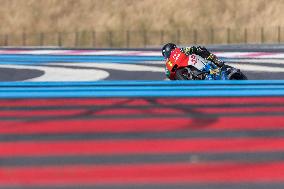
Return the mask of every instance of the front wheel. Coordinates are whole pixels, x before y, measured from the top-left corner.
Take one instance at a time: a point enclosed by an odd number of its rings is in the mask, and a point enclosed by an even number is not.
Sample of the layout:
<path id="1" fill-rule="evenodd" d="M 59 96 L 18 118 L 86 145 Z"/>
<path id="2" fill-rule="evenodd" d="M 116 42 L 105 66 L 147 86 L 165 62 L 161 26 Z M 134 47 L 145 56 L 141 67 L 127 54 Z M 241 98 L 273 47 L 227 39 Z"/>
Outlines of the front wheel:
<path id="1" fill-rule="evenodd" d="M 235 68 L 231 66 L 225 65 L 226 70 L 227 68 L 228 78 L 230 80 L 248 80 L 248 79 L 240 70 Z"/>
<path id="2" fill-rule="evenodd" d="M 248 80 L 248 79 L 243 73 L 239 71 L 239 72 L 232 74 L 229 79 L 232 80 Z"/>

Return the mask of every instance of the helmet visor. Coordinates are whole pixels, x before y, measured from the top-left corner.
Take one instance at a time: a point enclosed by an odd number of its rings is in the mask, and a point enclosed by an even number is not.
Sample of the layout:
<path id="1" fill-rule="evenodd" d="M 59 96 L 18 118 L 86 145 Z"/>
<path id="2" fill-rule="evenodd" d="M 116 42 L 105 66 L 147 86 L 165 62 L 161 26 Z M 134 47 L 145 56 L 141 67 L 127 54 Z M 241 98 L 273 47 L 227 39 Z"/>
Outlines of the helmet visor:
<path id="1" fill-rule="evenodd" d="M 163 55 L 166 59 L 170 58 L 171 51 L 165 51 L 164 53 L 163 51 Z"/>

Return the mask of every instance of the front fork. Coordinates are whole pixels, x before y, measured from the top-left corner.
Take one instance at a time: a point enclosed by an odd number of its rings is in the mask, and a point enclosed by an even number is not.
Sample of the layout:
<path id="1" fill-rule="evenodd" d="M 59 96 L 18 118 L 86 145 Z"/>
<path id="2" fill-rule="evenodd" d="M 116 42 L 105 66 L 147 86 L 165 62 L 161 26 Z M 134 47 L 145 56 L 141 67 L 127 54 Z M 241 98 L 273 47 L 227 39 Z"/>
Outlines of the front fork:
<path id="1" fill-rule="evenodd" d="M 221 80 L 228 80 L 229 78 L 228 77 L 227 70 L 224 65 L 221 69 Z"/>

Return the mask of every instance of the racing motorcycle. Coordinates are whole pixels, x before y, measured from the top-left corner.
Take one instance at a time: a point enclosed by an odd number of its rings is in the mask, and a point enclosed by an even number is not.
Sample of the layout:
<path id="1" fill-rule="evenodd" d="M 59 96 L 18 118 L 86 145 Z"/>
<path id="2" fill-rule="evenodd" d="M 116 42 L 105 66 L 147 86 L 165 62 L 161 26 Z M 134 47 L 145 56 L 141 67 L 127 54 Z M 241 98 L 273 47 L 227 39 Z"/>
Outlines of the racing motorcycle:
<path id="1" fill-rule="evenodd" d="M 168 69 L 177 81 L 178 80 L 247 80 L 247 78 L 240 70 L 228 65 L 225 65 L 221 68 L 216 65 L 212 62 L 203 58 L 200 56 L 193 54 L 191 56 L 190 54 L 188 61 L 176 62 L 174 64 L 170 61 L 167 61 L 166 65 Z"/>

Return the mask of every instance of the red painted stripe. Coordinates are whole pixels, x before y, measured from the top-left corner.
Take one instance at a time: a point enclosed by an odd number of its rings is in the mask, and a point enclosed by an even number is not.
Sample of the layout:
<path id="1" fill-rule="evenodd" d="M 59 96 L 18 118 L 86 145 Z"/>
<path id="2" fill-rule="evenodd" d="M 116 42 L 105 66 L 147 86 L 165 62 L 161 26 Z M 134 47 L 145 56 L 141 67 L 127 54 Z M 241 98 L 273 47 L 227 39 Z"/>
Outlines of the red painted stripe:
<path id="1" fill-rule="evenodd" d="M 86 119 L 82 120 L 57 120 L 29 121 L 31 122 L 23 121 L 1 121 L 0 128 L 0 134 L 26 134 L 49 133 L 75 133 L 108 132 L 112 133 L 131 132 L 154 132 L 177 131 L 183 131 L 187 132 L 192 131 L 201 131 L 226 130 L 235 130 L 268 129 L 284 129 L 284 116 L 275 116 L 271 117 L 267 116 L 253 116 L 251 117 L 222 117 L 214 119 L 206 118 L 195 119 L 191 118 L 158 118 L 131 118 L 107 119 L 109 118 L 101 119 L 96 119 L 90 120 Z"/>
<path id="2" fill-rule="evenodd" d="M 129 118 L 121 119 L 106 119 L 80 120 L 49 120 L 29 122 L 7 121 L 1 121 L 0 130 L 0 134 L 24 134 L 47 133 L 62 133 L 97 132 L 112 132 L 116 133 L 125 132 L 138 132 L 147 131 L 156 132 L 176 130 L 183 129 L 187 128 L 187 124 L 192 124 L 192 119 L 164 119 L 160 118 L 142 119 L 144 118 L 136 119 L 127 119 Z"/>
<path id="3" fill-rule="evenodd" d="M 150 101 L 140 98 L 136 99 L 122 98 L 112 98 L 102 99 L 98 98 L 78 99 L 35 99 L 13 100 L 0 100 L 0 107 L 16 107 L 25 106 L 29 107 L 34 106 L 57 106 L 80 105 L 90 105 L 107 106 L 119 104 L 128 105 L 147 105 L 154 104 L 171 105 L 186 104 L 190 105 L 190 104 L 194 105 L 207 104 L 213 105 L 230 104 L 251 104 L 255 103 L 266 104 L 284 104 L 284 97 L 218 97 L 220 98 L 212 97 L 207 97 L 203 98 L 154 98 Z"/>
<path id="4" fill-rule="evenodd" d="M 154 108 L 140 109 L 122 108 L 110 108 L 106 109 L 99 111 L 96 112 L 95 115 L 125 115 L 123 116 L 130 115 L 182 115 L 186 114 L 186 112 L 182 110 L 175 108 Z"/>
<path id="5" fill-rule="evenodd" d="M 193 110 L 198 112 L 207 113 L 268 113 L 283 112 L 284 115 L 284 106 L 282 107 L 248 107 L 234 108 L 230 107 L 224 108 L 194 108 Z"/>
<path id="6" fill-rule="evenodd" d="M 17 110 L 13 111 L 0 111 L 0 116 L 1 118 L 8 117 L 18 117 L 23 118 L 41 116 L 70 116 L 74 115 L 75 116 L 79 114 L 82 114 L 88 111 L 88 109 L 84 110 L 85 109 L 74 109 L 70 110 L 39 110 L 33 111 L 35 110 L 25 111 L 20 111 L 22 110 L 16 111 Z"/>
<path id="7" fill-rule="evenodd" d="M 169 105 L 187 105 L 185 104 L 192 105 L 225 105 L 236 104 L 234 105 L 244 104 L 248 105 L 249 104 L 264 104 L 262 105 L 269 104 L 284 104 L 284 97 L 218 97 L 220 98 L 213 97 L 209 97 L 207 98 L 174 98 L 176 99 L 170 98 L 159 98 L 156 100 L 158 104 Z"/>
<path id="8" fill-rule="evenodd" d="M 239 55 L 239 57 L 243 57 L 256 58 L 260 58 L 261 56 L 274 55 L 278 53 L 263 52 L 256 52 L 254 53 L 250 53 Z"/>
<path id="9" fill-rule="evenodd" d="M 264 163 L 196 163 L 192 163 L 153 164 L 123 165 L 117 165 L 101 166 L 97 165 L 79 166 L 39 167 L 17 168 L 0 168 L 0 185 L 10 185 L 20 184 L 21 186 L 44 185 L 65 184 L 63 185 L 74 184 L 142 184 L 165 183 L 226 183 L 249 182 L 284 182 L 284 162 Z"/>
<path id="10" fill-rule="evenodd" d="M 284 114 L 284 106 L 282 107 L 245 107 L 237 108 L 233 107 L 219 108 L 194 108 L 187 110 L 185 110 L 177 108 L 158 108 L 140 109 L 120 108 L 115 108 L 111 109 L 111 108 L 99 111 L 98 111 L 94 114 L 98 115 L 143 115 L 141 114 L 148 115 L 163 115 L 167 114 L 172 115 L 185 115 L 189 113 L 192 111 L 202 113 L 254 113 L 262 113 L 271 112 L 269 113 L 283 112 Z"/>
<path id="11" fill-rule="evenodd" d="M 154 154 L 164 153 L 207 152 L 248 152 L 284 151 L 284 138 L 240 138 L 242 139 L 237 138 L 231 139 L 225 138 L 223 139 L 167 139 L 123 140 L 76 141 L 39 141 L 33 142 L 29 141 L 13 142 L 0 142 L 0 156 L 6 157 L 15 156 L 36 156 L 59 155 L 102 155 L 125 154 L 145 154 L 149 153 Z"/>
<path id="12" fill-rule="evenodd" d="M 95 98 L 87 99 L 81 98 L 83 99 L 33 99 L 7 100 L 0 100 L 0 106 L 3 107 L 19 107 L 23 106 L 26 107 L 37 106 L 35 107 L 42 106 L 59 106 L 78 105 L 89 105 L 94 104 L 100 106 L 106 105 L 110 105 L 123 104 L 129 101 L 129 99 L 125 98 L 113 98 L 103 99 Z"/>
<path id="13" fill-rule="evenodd" d="M 271 107 L 260 106 L 256 107 L 238 107 L 240 108 L 233 107 L 229 107 L 221 108 L 223 107 L 216 108 L 210 107 L 198 108 L 194 108 L 187 110 L 176 108 L 142 108 L 144 109 L 136 108 L 105 108 L 94 110 L 88 108 L 84 109 L 70 109 L 58 110 L 54 109 L 42 110 L 0 110 L 0 117 L 25 117 L 48 116 L 56 116 L 73 115 L 75 116 L 79 114 L 84 115 L 85 112 L 89 115 L 125 115 L 123 116 L 130 115 L 186 115 L 192 111 L 202 113 L 253 113 L 280 112 L 284 112 L 284 107 Z"/>

